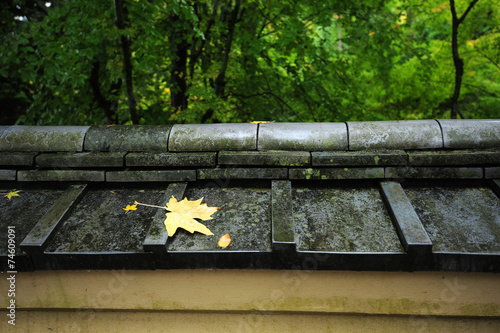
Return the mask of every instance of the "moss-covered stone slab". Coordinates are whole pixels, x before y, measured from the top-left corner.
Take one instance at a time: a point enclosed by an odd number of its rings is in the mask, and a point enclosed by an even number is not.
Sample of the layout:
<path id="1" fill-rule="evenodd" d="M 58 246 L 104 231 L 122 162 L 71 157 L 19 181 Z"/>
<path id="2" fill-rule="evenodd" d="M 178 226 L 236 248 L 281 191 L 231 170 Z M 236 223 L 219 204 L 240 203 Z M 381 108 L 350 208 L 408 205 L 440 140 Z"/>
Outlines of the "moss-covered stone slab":
<path id="1" fill-rule="evenodd" d="M 388 213 L 385 207 L 379 190 L 375 188 L 337 188 L 300 186 L 292 188 L 293 206 L 293 214 L 295 230 L 295 237 L 298 251 L 350 252 L 354 253 L 367 252 L 404 252 Z"/>
<path id="2" fill-rule="evenodd" d="M 500 147 L 500 120 L 450 120 L 438 120 L 442 128 L 444 144 L 444 148 L 466 149 L 471 148 L 475 149 L 482 148 L 491 148 Z"/>
<path id="3" fill-rule="evenodd" d="M 106 171 L 106 181 L 109 182 L 167 182 L 190 181 L 196 181 L 196 170 L 138 170 L 136 171 Z"/>
<path id="4" fill-rule="evenodd" d="M 400 184 L 396 182 L 387 182 L 381 182 L 382 193 L 390 213 L 394 219 L 396 228 L 406 251 L 412 254 L 421 255 L 431 254 L 432 244 L 419 218 Z"/>
<path id="5" fill-rule="evenodd" d="M 293 214 L 290 214 L 293 210 L 291 186 L 291 182 L 287 180 L 279 180 L 277 181 L 272 181 L 272 246 L 273 250 L 282 251 L 287 251 L 291 252 L 295 251 L 294 228 Z"/>
<path id="6" fill-rule="evenodd" d="M 312 152 L 312 166 L 368 166 L 407 165 L 407 154 L 402 150 L 391 150 L 389 151 L 362 151 L 340 152 Z"/>
<path id="7" fill-rule="evenodd" d="M 279 151 L 246 151 L 242 152 L 236 151 L 221 151 L 218 155 L 218 163 L 222 165 L 250 165 L 273 166 L 309 166 L 311 157 L 309 152 Z"/>
<path id="8" fill-rule="evenodd" d="M 258 150 L 281 150 L 304 151 L 320 151 L 347 150 L 347 129 L 345 123 L 264 123 L 259 125 L 258 144 Z"/>
<path id="9" fill-rule="evenodd" d="M 424 226 L 433 244 L 433 252 L 487 253 L 500 253 L 500 200 L 490 188 L 480 187 L 450 186 L 427 186 L 423 187 L 403 187 Z"/>
<path id="10" fill-rule="evenodd" d="M 451 179 L 455 178 L 462 179 L 478 179 L 483 178 L 483 168 L 463 167 L 464 168 L 454 167 L 399 167 L 401 168 L 393 167 L 386 167 L 385 172 L 385 178 L 418 178 L 441 179 Z"/>
<path id="11" fill-rule="evenodd" d="M 24 189 L 19 192 L 19 196 L 14 197 L 10 200 L 2 196 L 0 202 L 0 228 L 5 231 L 0 234 L 0 254 L 8 254 L 7 229 L 8 226 L 14 226 L 16 238 L 16 255 L 23 253 L 20 248 L 20 244 L 30 231 L 52 206 L 64 191 L 60 190 L 33 189 Z M 7 193 L 15 189 L 12 188 L 6 188 L 4 187 L 0 189 L 0 193 Z"/>
<path id="12" fill-rule="evenodd" d="M 119 152 L 128 151 L 126 152 L 155 151 L 168 151 L 168 139 L 170 132 L 172 126 L 168 125 L 162 126 L 148 126 L 144 125 L 124 126 L 93 126 L 89 129 L 85 140 L 84 149 L 87 151 L 103 151 L 107 152 L 112 151 Z"/>
<path id="13" fill-rule="evenodd" d="M 0 126 L 0 139 L 2 135 L 9 127 L 12 127 L 10 126 Z"/>
<path id="14" fill-rule="evenodd" d="M 33 152 L 27 152 L 23 153 L 17 152 L 0 152 L 0 166 L 33 166 L 35 156 L 39 153 Z"/>
<path id="15" fill-rule="evenodd" d="M 500 167 L 493 167 L 489 168 L 486 168 L 484 169 L 485 173 L 485 178 L 488 179 L 493 179 L 495 178 L 500 179 Z"/>
<path id="16" fill-rule="evenodd" d="M 164 222 L 166 218 L 166 211 L 159 209 L 154 216 L 150 227 L 143 243 L 143 247 L 144 251 L 154 252 L 160 255 L 160 256 L 166 253 L 166 246 L 168 238 L 168 234 Z M 173 196 L 180 201 L 185 197 L 184 195 L 187 185 L 186 181 L 179 183 L 170 183 L 164 195 L 161 206 L 165 206 L 170 200 L 172 196 Z"/>
<path id="17" fill-rule="evenodd" d="M 285 168 L 218 168 L 214 169 L 198 169 L 198 179 L 265 179 L 286 179 L 288 175 L 288 170 Z"/>
<path id="18" fill-rule="evenodd" d="M 25 182 L 64 182 L 68 181 L 87 182 L 103 182 L 105 179 L 105 171 L 97 170 L 19 170 L 18 173 L 18 181 Z"/>
<path id="19" fill-rule="evenodd" d="M 212 215 L 213 220 L 200 221 L 209 228 L 214 235 L 208 236 L 196 232 L 192 234 L 182 229 L 178 229 L 175 235 L 168 240 L 167 249 L 168 253 L 206 251 L 215 252 L 254 251 L 271 252 L 271 192 L 269 186 L 260 183 L 231 185 L 221 187 L 214 183 L 211 184 L 200 184 L 196 186 L 188 186 L 185 195 L 189 200 L 196 200 L 203 197 L 203 202 L 212 207 L 221 207 L 218 211 Z M 228 233 L 232 239 L 229 247 L 223 248 L 218 246 L 219 238 Z"/>
<path id="20" fill-rule="evenodd" d="M 143 253 L 142 245 L 153 218 L 159 209 L 151 207 L 140 206 L 134 211 L 126 211 L 122 209 L 128 205 L 132 205 L 135 201 L 155 205 L 162 205 L 166 189 L 116 189 L 110 188 L 108 189 L 89 190 L 55 235 L 47 248 L 46 252 L 50 253 L 67 252 L 122 252 Z"/>
<path id="21" fill-rule="evenodd" d="M 443 166 L 466 165 L 500 165 L 500 150 L 496 149 L 492 150 L 464 150 L 442 151 L 408 151 L 409 165 L 416 166 Z"/>
<path id="22" fill-rule="evenodd" d="M 89 126 L 11 126 L 0 136 L 0 151 L 33 151 L 37 152 L 54 151 L 83 151 L 83 142 Z"/>
<path id="23" fill-rule="evenodd" d="M 84 194 L 86 189 L 86 185 L 73 185 L 68 188 L 57 200 L 31 230 L 20 245 L 21 249 L 30 254 L 42 254 L 49 242 L 54 236 L 57 230 L 72 211 Z"/>
<path id="24" fill-rule="evenodd" d="M 357 168 L 359 167 L 351 168 L 346 167 L 344 168 L 306 168 L 308 169 L 297 168 L 289 169 L 289 179 L 294 179 L 301 180 L 299 179 L 312 180 L 322 180 L 345 179 L 361 179 L 380 178 L 384 178 L 384 168 L 380 167 L 381 168 Z"/>
<path id="25" fill-rule="evenodd" d="M 203 152 L 181 153 L 174 153 L 158 152 L 156 153 L 129 153 L 126 157 L 126 165 L 133 167 L 145 166 L 149 167 L 156 166 L 165 166 L 172 167 L 181 166 L 185 167 L 202 166 L 207 166 L 211 167 L 215 166 L 217 153 L 213 152 Z"/>
<path id="26" fill-rule="evenodd" d="M 51 168 L 64 168 L 73 167 L 77 168 L 110 167 L 122 167 L 124 164 L 124 157 L 126 153 L 122 152 L 82 152 L 80 153 L 43 153 L 36 157 L 36 164 L 38 167 Z"/>
<path id="27" fill-rule="evenodd" d="M 349 150 L 376 150 L 411 149 L 431 149 L 443 147 L 443 141 L 440 126 L 435 120 L 416 120 L 414 121 L 389 121 L 367 122 L 347 122 L 349 137 Z"/>
<path id="28" fill-rule="evenodd" d="M 208 151 L 231 150 L 255 150 L 257 137 L 257 125 L 246 123 L 236 124 L 227 123 L 223 124 L 203 124 L 181 125 L 177 124 L 173 126 L 169 140 L 169 151 Z"/>
<path id="29" fill-rule="evenodd" d="M 0 170 L 0 180 L 3 181 L 15 181 L 16 179 L 16 175 L 17 171 L 15 170 L 8 170 L 3 169 L 5 170 Z"/>
<path id="30" fill-rule="evenodd" d="M 490 182 L 491 187 L 494 193 L 500 198 L 500 179 L 492 179 Z"/>

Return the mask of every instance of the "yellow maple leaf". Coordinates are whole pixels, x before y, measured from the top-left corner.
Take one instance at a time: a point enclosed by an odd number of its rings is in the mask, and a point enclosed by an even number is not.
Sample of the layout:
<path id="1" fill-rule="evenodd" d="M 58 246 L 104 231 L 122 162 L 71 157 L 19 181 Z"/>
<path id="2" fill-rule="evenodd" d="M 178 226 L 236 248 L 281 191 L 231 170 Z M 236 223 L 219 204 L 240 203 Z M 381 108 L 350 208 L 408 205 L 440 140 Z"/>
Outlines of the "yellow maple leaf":
<path id="1" fill-rule="evenodd" d="M 166 215 L 167 217 L 164 223 L 169 236 L 172 237 L 178 228 L 182 228 L 192 233 L 196 231 L 206 235 L 213 235 L 213 233 L 204 225 L 196 221 L 195 219 L 207 220 L 214 219 L 210 216 L 217 211 L 221 207 L 208 207 L 206 203 L 201 204 L 203 197 L 195 201 L 191 201 L 185 198 L 179 202 L 173 195 L 165 208 L 170 211 Z"/>
<path id="2" fill-rule="evenodd" d="M 7 197 L 10 201 L 12 197 L 17 196 L 21 196 L 18 193 L 22 190 L 14 190 L 10 192 L 5 195 L 5 197 Z"/>

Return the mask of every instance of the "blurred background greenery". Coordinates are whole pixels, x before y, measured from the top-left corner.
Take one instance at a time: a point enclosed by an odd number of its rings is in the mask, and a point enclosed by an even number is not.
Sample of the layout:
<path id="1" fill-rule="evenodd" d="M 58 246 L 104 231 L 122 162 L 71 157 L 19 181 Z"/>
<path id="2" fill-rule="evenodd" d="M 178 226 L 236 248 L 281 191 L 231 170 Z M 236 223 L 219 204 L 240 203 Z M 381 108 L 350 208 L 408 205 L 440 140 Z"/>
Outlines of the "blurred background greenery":
<path id="1" fill-rule="evenodd" d="M 0 11 L 0 104 L 2 124 L 57 125 L 201 123 L 265 121 L 320 122 L 446 118 L 455 117 L 450 110 L 455 89 L 457 60 L 452 56 L 452 9 L 461 19 L 457 36 L 457 51 L 464 64 L 458 101 L 460 118 L 500 118 L 500 0 L 363 1 L 317 0 L 292 1 L 260 0 L 191 0 L 106 0 L 98 1 L 56 0 L 48 2 L 33 0 L 3 1 Z"/>

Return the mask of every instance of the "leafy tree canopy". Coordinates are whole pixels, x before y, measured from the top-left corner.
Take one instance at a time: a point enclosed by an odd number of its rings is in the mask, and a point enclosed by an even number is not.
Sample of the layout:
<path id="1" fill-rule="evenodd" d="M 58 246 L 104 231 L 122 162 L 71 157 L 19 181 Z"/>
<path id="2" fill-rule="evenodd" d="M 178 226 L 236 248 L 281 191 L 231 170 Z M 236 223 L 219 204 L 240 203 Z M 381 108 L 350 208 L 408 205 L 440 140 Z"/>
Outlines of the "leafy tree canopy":
<path id="1" fill-rule="evenodd" d="M 453 32 L 456 31 L 456 51 L 463 63 L 458 100 L 461 115 L 466 118 L 500 118 L 500 0 L 471 0 L 389 1 L 373 0 L 358 2 L 331 0 L 226 0 L 148 0 L 59 1 L 12 0 L 0 9 L 0 98 L 4 109 L 2 122 L 15 121 L 8 115 L 21 114 L 16 123 L 42 125 L 206 123 L 215 122 L 248 122 L 254 120 L 295 121 L 329 121 L 449 118 L 456 81 L 457 60 L 452 53 Z M 452 8 L 458 17 L 467 14 L 457 29 L 453 29 Z"/>

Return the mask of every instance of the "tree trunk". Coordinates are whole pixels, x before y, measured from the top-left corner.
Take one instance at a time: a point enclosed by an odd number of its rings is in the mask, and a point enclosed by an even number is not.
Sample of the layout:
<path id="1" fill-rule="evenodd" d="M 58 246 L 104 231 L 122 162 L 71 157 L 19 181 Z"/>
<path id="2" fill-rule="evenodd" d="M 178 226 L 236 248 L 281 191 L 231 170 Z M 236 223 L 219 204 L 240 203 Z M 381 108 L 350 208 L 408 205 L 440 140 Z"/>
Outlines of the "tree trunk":
<path id="1" fill-rule="evenodd" d="M 107 123 L 110 124 L 117 123 L 117 109 L 118 99 L 117 92 L 121 87 L 122 83 L 121 79 L 111 84 L 110 90 L 109 94 L 114 95 L 114 100 L 110 101 L 102 94 L 99 82 L 100 63 L 96 60 L 93 65 L 89 81 L 96 100 L 100 108 L 104 110 L 107 119 Z"/>
<path id="2" fill-rule="evenodd" d="M 238 20 L 238 16 L 241 0 L 236 0 L 234 8 L 231 12 L 231 14 L 228 26 L 228 35 L 226 41 L 225 48 L 222 61 L 221 68 L 217 77 L 215 81 L 215 92 L 218 97 L 224 96 L 226 83 L 225 78 L 226 71 L 228 66 L 229 56 L 231 49 L 234 33 L 235 27 Z"/>
<path id="3" fill-rule="evenodd" d="M 458 30 L 460 25 L 464 20 L 467 15 L 478 0 L 473 0 L 469 5 L 463 15 L 459 19 L 456 13 L 455 0 L 450 0 L 450 7 L 452 15 L 452 50 L 453 58 L 455 69 L 455 85 L 454 92 L 451 98 L 451 119 L 456 119 L 458 114 L 463 120 L 463 116 L 460 110 L 458 101 L 459 99 L 462 81 L 464 70 L 464 64 L 463 59 L 460 58 L 458 50 Z"/>
<path id="4" fill-rule="evenodd" d="M 187 106 L 187 62 L 189 45 L 186 39 L 186 35 L 187 33 L 180 22 L 180 18 L 176 15 L 172 17 L 170 22 L 172 29 L 169 40 L 170 40 L 173 57 L 172 64 L 170 81 L 171 87 L 171 105 L 176 109 L 186 110 Z"/>
<path id="5" fill-rule="evenodd" d="M 132 74 L 133 70 L 131 62 L 130 39 L 122 33 L 121 38 L 121 43 L 124 61 L 124 72 L 126 87 L 129 109 L 131 119 L 134 124 L 139 124 L 139 119 L 137 113 L 137 104 L 134 92 L 133 85 Z M 123 0 L 115 0 L 116 24 L 119 30 L 125 30 L 126 14 L 123 4 Z"/>

